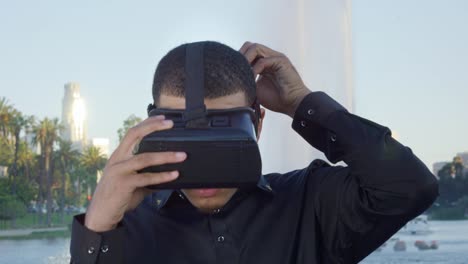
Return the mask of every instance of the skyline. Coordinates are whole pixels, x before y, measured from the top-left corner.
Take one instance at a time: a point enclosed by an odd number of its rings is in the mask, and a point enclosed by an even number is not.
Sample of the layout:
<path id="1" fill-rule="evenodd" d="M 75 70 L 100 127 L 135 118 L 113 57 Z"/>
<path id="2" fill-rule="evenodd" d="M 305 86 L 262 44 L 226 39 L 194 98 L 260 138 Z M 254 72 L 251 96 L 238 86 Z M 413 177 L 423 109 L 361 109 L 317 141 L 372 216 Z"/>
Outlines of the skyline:
<path id="1" fill-rule="evenodd" d="M 256 14 L 243 8 L 253 3 L 242 1 L 224 6 L 214 1 L 201 4 L 187 4 L 187 10 L 197 10 L 197 15 L 185 10 L 179 10 L 176 3 L 161 4 L 149 2 L 138 5 L 116 3 L 110 8 L 105 4 L 85 1 L 81 3 L 63 3 L 59 1 L 47 1 L 43 3 L 31 2 L 27 8 L 16 2 L 8 3 L 0 11 L 0 30 L 2 37 L 0 44 L 0 73 L 0 96 L 4 96 L 20 111 L 40 117 L 60 117 L 63 84 L 78 81 L 88 108 L 88 137 L 110 137 L 112 150 L 117 144 L 117 130 L 131 113 L 141 117 L 146 117 L 146 105 L 151 102 L 151 82 L 157 62 L 170 49 L 184 42 L 203 39 L 215 39 L 238 49 L 246 39 L 266 43 L 277 38 L 266 32 L 262 35 L 254 35 L 251 27 L 257 19 L 268 20 L 281 13 L 280 7 L 268 7 L 265 14 Z M 468 4 L 462 1 L 449 1 L 443 4 L 433 0 L 407 2 L 399 0 L 391 3 L 366 1 L 354 1 L 352 8 L 352 24 L 355 114 L 389 127 L 397 133 L 400 141 L 411 148 L 431 169 L 434 162 L 451 160 L 456 153 L 468 150 L 468 124 L 462 120 L 468 111 L 468 77 L 465 73 L 468 52 L 463 47 L 468 46 L 467 18 Z M 189 23 L 196 17 L 198 23 Z M 289 50 L 279 50 L 287 54 Z M 311 86 L 311 90 L 321 90 Z M 171 19 L 177 13 L 177 19 Z"/>
<path id="2" fill-rule="evenodd" d="M 106 137 L 97 137 L 87 138 L 87 136 L 84 137 L 84 140 L 91 142 L 92 142 L 96 141 L 98 145 L 100 144 L 104 144 L 108 146 L 110 145 L 108 139 L 113 137 L 109 135 L 105 136 Z M 433 166 L 437 163 L 446 163 L 451 162 L 451 158 L 449 158 L 445 160 L 435 161 L 435 162 L 431 164 L 427 164 L 429 169 L 432 171 L 432 166 Z M 460 150 L 454 154 L 452 158 L 456 156 L 459 157 L 466 156 L 468 152 L 468 150 Z M 65 87 L 70 85 L 74 85 L 80 87 L 80 83 L 76 82 L 68 82 L 64 84 Z M 81 98 L 79 98 L 81 102 L 85 104 L 81 107 L 85 107 L 82 110 L 86 111 L 86 98 L 79 97 Z M 394 131 L 392 131 L 392 136 L 398 140 L 399 138 L 399 134 Z M 87 115 L 80 116 L 86 120 L 82 121 L 85 126 L 87 125 L 87 119 Z M 61 112 L 62 117 L 59 120 L 64 123 L 63 117 L 65 116 L 63 111 L 64 111 L 62 108 L 62 114 Z M 104 151 L 104 155 L 109 155 L 109 150 Z M 116 146 L 112 146 L 110 150 L 112 152 Z M 468 160 L 464 160 L 464 164 L 468 164 Z M 103 140 L 107 140 L 107 143 L 103 143 Z M 90 143 L 91 145 L 95 145 L 95 143 Z M 66 130 L 64 136 L 67 137 L 66 134 Z M 83 132 L 87 135 L 86 131 Z M 115 144 L 118 145 L 118 143 Z M 122 122 L 123 124 L 123 119 Z M 63 108 L 63 104 L 62 107 Z"/>

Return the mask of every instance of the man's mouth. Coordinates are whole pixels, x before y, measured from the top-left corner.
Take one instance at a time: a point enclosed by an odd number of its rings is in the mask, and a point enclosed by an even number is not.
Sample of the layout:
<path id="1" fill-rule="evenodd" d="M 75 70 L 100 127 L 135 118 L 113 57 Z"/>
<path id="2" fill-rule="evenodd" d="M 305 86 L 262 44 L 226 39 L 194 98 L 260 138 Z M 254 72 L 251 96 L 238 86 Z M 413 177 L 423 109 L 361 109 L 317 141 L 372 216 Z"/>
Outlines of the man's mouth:
<path id="1" fill-rule="evenodd" d="M 193 191 L 196 195 L 200 197 L 207 198 L 216 196 L 220 190 L 219 189 L 211 188 L 209 189 L 193 189 Z"/>

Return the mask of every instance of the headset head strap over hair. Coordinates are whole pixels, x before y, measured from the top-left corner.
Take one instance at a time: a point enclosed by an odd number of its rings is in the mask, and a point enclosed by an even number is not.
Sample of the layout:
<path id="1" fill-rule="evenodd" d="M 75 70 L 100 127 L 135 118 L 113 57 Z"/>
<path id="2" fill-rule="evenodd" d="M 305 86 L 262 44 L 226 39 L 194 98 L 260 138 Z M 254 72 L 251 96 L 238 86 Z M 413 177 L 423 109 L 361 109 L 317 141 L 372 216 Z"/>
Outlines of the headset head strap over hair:
<path id="1" fill-rule="evenodd" d="M 186 106 L 183 118 L 187 123 L 186 127 L 195 128 L 200 128 L 207 127 L 209 122 L 206 116 L 207 114 L 204 102 L 205 87 L 204 58 L 204 46 L 203 42 L 197 42 L 195 43 L 187 44 L 186 48 L 185 65 L 185 81 L 184 85 L 185 89 L 185 98 Z"/>
<path id="2" fill-rule="evenodd" d="M 185 90 L 185 101 L 186 107 L 183 115 L 183 119 L 187 128 L 205 128 L 209 126 L 209 121 L 207 117 L 207 110 L 204 101 L 205 92 L 204 51 L 204 42 L 196 42 L 194 43 L 186 44 L 185 55 L 185 80 L 184 84 Z M 256 134 L 258 134 L 258 127 L 260 120 L 260 105 L 256 98 L 251 106 L 255 113 L 254 125 Z M 151 111 L 157 108 L 154 104 L 148 104 L 147 111 L 148 115 L 151 116 Z"/>

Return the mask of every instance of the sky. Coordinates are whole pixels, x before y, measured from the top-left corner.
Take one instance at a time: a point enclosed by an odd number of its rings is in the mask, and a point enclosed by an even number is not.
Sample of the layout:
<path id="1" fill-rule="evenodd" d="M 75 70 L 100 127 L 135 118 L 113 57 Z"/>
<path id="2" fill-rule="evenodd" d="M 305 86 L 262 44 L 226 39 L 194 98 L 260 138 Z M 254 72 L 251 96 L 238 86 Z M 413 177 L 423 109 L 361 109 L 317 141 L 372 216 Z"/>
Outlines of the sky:
<path id="1" fill-rule="evenodd" d="M 458 0 L 439 1 L 435 0 L 418 0 L 406 1 L 400 0 L 386 1 L 354 0 L 353 5 L 353 34 L 355 93 L 356 113 L 387 126 L 397 133 L 400 141 L 411 148 L 427 165 L 432 166 L 432 162 L 450 160 L 458 153 L 468 150 L 468 50 L 468 1 Z"/>
<path id="2" fill-rule="evenodd" d="M 184 42 L 202 39 L 218 40 L 237 48 L 246 40 L 255 38 L 251 33 L 256 23 L 279 18 L 278 14 L 254 1 L 245 0 L 228 3 L 221 1 L 167 1 L 98 1 L 0 1 L 0 96 L 5 96 L 17 108 L 26 114 L 33 114 L 39 117 L 60 117 L 64 83 L 71 81 L 79 82 L 88 108 L 88 137 L 109 137 L 113 148 L 117 143 L 117 130 L 130 114 L 146 117 L 146 105 L 151 102 L 151 81 L 158 61 L 170 49 Z M 408 146 L 431 168 L 433 162 L 449 160 L 458 152 L 468 151 L 468 64 L 468 15 L 468 2 L 461 0 L 414 0 L 410 1 L 354 0 L 352 6 L 352 32 L 355 110 L 357 114 L 391 128 L 401 142 Z M 231 28 L 228 33 L 223 28 Z M 254 12 L 249 9 L 264 11 Z"/>

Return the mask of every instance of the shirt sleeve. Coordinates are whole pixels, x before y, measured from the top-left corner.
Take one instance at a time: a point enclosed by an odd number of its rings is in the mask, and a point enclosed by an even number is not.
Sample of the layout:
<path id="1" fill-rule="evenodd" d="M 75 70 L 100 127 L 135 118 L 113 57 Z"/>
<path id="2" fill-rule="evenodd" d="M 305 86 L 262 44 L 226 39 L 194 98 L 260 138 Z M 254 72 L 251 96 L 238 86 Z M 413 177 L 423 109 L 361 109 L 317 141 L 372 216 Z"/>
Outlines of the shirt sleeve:
<path id="1" fill-rule="evenodd" d="M 314 193 L 313 201 L 307 201 L 309 206 L 313 206 L 320 226 L 320 230 L 328 257 L 339 263 L 357 263 L 377 248 L 402 227 L 405 223 L 423 212 L 431 205 L 438 195 L 438 184 L 436 179 L 423 163 L 413 154 L 410 148 L 404 146 L 391 137 L 391 132 L 388 128 L 350 113 L 346 109 L 323 92 L 313 92 L 305 97 L 296 111 L 292 126 L 307 142 L 324 153 L 332 163 L 343 161 L 349 166 L 329 168 L 308 176 L 306 191 Z"/>
<path id="2" fill-rule="evenodd" d="M 125 227 L 119 224 L 117 228 L 106 232 L 97 233 L 90 230 L 84 225 L 85 213 L 74 217 L 72 225 L 72 229 L 70 249 L 71 257 L 70 264 L 95 263 L 104 264 L 111 263 L 115 264 L 124 263 L 124 241 Z"/>

